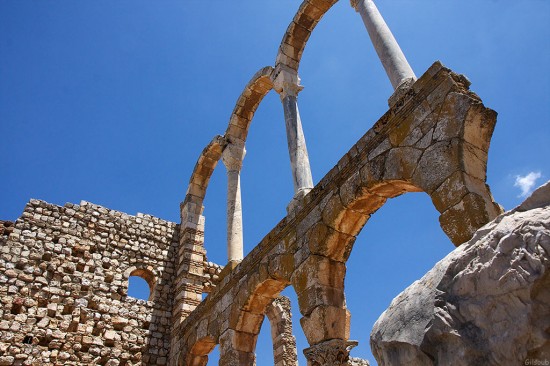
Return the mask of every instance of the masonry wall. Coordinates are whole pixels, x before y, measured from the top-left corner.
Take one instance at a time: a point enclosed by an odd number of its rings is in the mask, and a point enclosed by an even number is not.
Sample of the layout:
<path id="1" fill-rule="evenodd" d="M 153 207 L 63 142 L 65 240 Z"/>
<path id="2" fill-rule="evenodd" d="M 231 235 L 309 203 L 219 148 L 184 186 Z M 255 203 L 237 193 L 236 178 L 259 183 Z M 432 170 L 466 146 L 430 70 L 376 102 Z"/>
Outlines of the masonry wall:
<path id="1" fill-rule="evenodd" d="M 15 224 L 0 221 L 0 365 L 134 365 L 141 364 L 162 365 L 167 363 L 172 308 L 171 295 L 175 250 L 178 240 L 178 225 L 147 215 L 132 216 L 85 202 L 79 205 L 67 204 L 63 207 L 32 199 Z M 138 275 L 148 281 L 153 290 L 149 301 L 140 300 L 127 296 L 128 280 L 129 275 Z"/>

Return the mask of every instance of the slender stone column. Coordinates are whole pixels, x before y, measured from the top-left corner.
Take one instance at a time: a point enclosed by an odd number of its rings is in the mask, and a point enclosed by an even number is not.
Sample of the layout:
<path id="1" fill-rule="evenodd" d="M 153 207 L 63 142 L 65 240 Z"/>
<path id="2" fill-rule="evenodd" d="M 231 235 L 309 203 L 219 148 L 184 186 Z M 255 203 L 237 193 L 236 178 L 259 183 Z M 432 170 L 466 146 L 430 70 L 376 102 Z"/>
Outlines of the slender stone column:
<path id="1" fill-rule="evenodd" d="M 304 88 L 298 84 L 300 80 L 296 71 L 279 65 L 274 82 L 274 88 L 280 96 L 283 105 L 287 137 L 288 147 L 291 163 L 295 195 L 294 198 L 300 198 L 304 196 L 313 188 L 313 184 L 308 154 L 297 103 L 297 95 Z"/>
<path id="2" fill-rule="evenodd" d="M 377 53 L 395 91 L 403 83 L 416 80 L 416 77 L 392 33 L 372 0 L 351 0 L 351 5 L 361 16 Z"/>
<path id="3" fill-rule="evenodd" d="M 228 262 L 240 262 L 243 258 L 243 236 L 242 213 L 241 199 L 240 180 L 240 172 L 246 151 L 243 144 L 230 143 L 224 150 L 222 154 L 222 160 L 227 170 L 228 185 L 227 198 L 227 244 Z"/>

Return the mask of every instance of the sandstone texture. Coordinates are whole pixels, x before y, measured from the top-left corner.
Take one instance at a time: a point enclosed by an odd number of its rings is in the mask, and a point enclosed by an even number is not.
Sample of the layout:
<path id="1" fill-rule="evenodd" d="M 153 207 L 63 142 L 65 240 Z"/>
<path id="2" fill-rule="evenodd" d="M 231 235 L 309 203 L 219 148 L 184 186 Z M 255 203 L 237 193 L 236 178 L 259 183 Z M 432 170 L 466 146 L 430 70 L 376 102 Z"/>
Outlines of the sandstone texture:
<path id="1" fill-rule="evenodd" d="M 501 215 L 477 231 L 471 240 L 456 249 L 441 261 L 421 279 L 413 284 L 393 300 L 390 306 L 377 321 L 371 334 L 371 346 L 379 365 L 523 365 L 546 364 L 550 358 L 550 181 L 534 192 L 532 196 L 516 208 Z"/>
<path id="2" fill-rule="evenodd" d="M 360 13 L 396 92 L 389 99 L 390 108 L 348 151 L 314 187 L 298 107 L 299 63 L 310 35 L 323 16 L 338 0 L 304 0 L 285 32 L 273 66 L 264 67 L 254 75 L 237 100 L 224 135 L 214 137 L 199 156 L 180 207 L 180 225 L 143 214 L 133 216 L 86 202 L 57 206 L 33 199 L 15 223 L 0 220 L 0 365 L 166 365 L 207 366 L 209 354 L 219 344 L 221 366 L 256 365 L 255 349 L 258 335 L 266 315 L 270 322 L 275 366 L 295 366 L 298 361 L 289 301 L 279 294 L 290 285 L 297 294 L 301 326 L 309 345 L 304 351 L 309 366 L 366 366 L 369 362 L 348 356 L 358 342 L 349 340 L 351 315 L 347 308 L 344 289 L 347 263 L 357 235 L 370 218 L 387 200 L 408 192 L 426 192 L 439 212 L 440 226 L 456 246 L 473 239 L 437 265 L 429 274 L 396 299 L 377 324 L 373 336 L 374 351 L 382 365 L 488 365 L 514 365 L 528 358 L 548 357 L 549 295 L 548 261 L 549 239 L 548 187 L 540 190 L 520 207 L 476 231 L 502 213 L 486 182 L 487 155 L 497 116 L 470 88 L 468 79 L 435 62 L 418 80 L 372 0 L 350 1 Z M 261 101 L 272 88 L 281 95 L 295 192 L 284 218 L 244 257 L 240 176 L 250 124 Z M 223 267 L 208 261 L 206 256 L 204 202 L 210 179 L 221 158 L 228 171 L 228 263 Z M 127 293 L 129 276 L 141 276 L 151 287 L 148 301 L 132 299 Z"/>

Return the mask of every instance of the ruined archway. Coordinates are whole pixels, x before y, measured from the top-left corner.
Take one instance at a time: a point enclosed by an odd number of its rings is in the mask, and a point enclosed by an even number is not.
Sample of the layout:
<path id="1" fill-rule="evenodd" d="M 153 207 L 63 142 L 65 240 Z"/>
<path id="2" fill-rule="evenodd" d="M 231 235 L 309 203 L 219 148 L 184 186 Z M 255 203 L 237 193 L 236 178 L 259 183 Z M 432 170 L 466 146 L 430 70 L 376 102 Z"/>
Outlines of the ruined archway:
<path id="1" fill-rule="evenodd" d="M 219 335 L 218 342 L 221 347 L 221 364 L 253 364 L 257 335 L 269 304 L 290 282 L 296 292 L 302 317 L 301 324 L 310 346 L 305 352 L 310 365 L 337 364 L 345 362 L 350 348 L 356 344 L 349 341 L 350 314 L 346 307 L 344 290 L 345 266 L 357 235 L 373 213 L 389 199 L 408 192 L 426 192 L 440 214 L 440 226 L 455 245 L 463 243 L 481 226 L 502 211 L 494 202 L 485 181 L 488 149 L 497 114 L 483 106 L 479 97 L 470 91 L 467 79 L 450 71 L 437 62 L 418 80 L 411 71 L 408 78 L 396 77 L 387 67 L 387 59 L 380 57 L 397 92 L 390 98 L 390 108 L 317 185 L 313 187 L 296 98 L 301 88 L 297 71 L 302 53 L 311 32 L 323 15 L 336 1 L 305 0 L 283 37 L 274 67 L 263 68 L 251 79 L 238 100 L 225 135 L 214 139 L 203 152 L 194 170 L 186 197 L 181 207 L 182 223 L 180 230 L 180 263 L 188 268 L 190 275 L 182 279 L 176 298 L 186 300 L 175 306 L 173 337 L 180 340 L 180 350 L 189 350 L 196 339 L 204 336 L 204 327 Z M 183 310 L 183 305 L 199 303 L 196 293 L 201 286 L 204 268 L 198 263 L 204 258 L 203 235 L 204 226 L 203 201 L 211 174 L 221 157 L 228 172 L 228 248 L 239 247 L 242 254 L 242 225 L 239 177 L 249 125 L 262 98 L 273 88 L 280 94 L 283 106 L 294 181 L 295 195 L 288 208 L 288 214 L 246 257 L 230 255 L 228 265 L 221 273 L 219 282 L 209 297 L 192 313 L 192 305 Z M 351 2 L 365 16 L 367 2 Z M 407 61 L 398 55 L 387 56 L 400 64 Z M 394 39 L 388 47 L 401 52 Z M 380 18 L 375 7 L 370 16 Z M 197 330 L 190 324 L 201 324 Z M 172 347 L 173 356 L 178 351 Z"/>
<path id="2" fill-rule="evenodd" d="M 289 282 L 282 279 L 274 279 L 266 272 L 261 272 L 252 276 L 245 286 L 241 287 L 234 298 L 234 302 L 231 306 L 232 321 L 229 322 L 229 328 L 220 336 L 221 360 L 228 363 L 237 360 L 248 363 L 254 362 L 255 358 L 255 350 L 259 332 L 266 315 L 268 309 L 278 297 L 281 291 L 289 285 Z"/>
<path id="3" fill-rule="evenodd" d="M 177 365 L 206 366 L 208 362 L 208 355 L 213 351 L 216 346 L 216 341 L 211 337 L 207 336 L 200 339 L 193 345 L 189 351 L 185 360 L 183 353 L 180 360 Z"/>
<path id="4" fill-rule="evenodd" d="M 268 303 L 290 282 L 297 295 L 302 318 L 300 322 L 310 346 L 305 352 L 311 364 L 322 364 L 328 360 L 345 358 L 354 343 L 348 342 L 350 315 L 346 307 L 344 289 L 345 265 L 356 237 L 371 215 L 390 198 L 409 192 L 426 192 L 439 212 L 441 227 L 456 246 L 472 235 L 475 230 L 500 212 L 500 207 L 494 203 L 485 182 L 485 172 L 488 146 L 495 120 L 495 113 L 484 107 L 478 97 L 469 91 L 465 79 L 436 62 L 413 86 L 413 92 L 392 108 L 360 139 L 340 161 L 304 198 L 303 205 L 292 211 L 233 269 L 225 270 L 217 287 L 206 299 L 182 324 L 184 345 L 195 339 L 193 324 L 204 324 L 220 333 L 223 364 L 230 364 L 230 360 L 243 359 L 247 365 L 252 362 L 256 336 Z"/>

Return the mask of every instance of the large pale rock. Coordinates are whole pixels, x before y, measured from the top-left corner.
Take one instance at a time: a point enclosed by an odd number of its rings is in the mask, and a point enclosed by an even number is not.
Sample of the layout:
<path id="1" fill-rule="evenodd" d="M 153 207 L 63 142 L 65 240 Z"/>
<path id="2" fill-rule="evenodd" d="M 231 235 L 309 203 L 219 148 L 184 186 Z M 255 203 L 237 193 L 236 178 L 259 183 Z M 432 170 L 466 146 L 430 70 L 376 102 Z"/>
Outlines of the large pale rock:
<path id="1" fill-rule="evenodd" d="M 395 298 L 376 323 L 371 334 L 371 346 L 379 365 L 511 365 L 530 364 L 534 360 L 550 360 L 550 182 L 548 182 L 517 208 L 501 215 L 477 231 L 473 238 L 453 251 L 424 276 Z"/>

